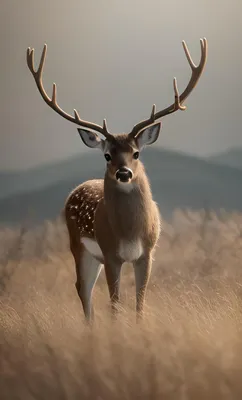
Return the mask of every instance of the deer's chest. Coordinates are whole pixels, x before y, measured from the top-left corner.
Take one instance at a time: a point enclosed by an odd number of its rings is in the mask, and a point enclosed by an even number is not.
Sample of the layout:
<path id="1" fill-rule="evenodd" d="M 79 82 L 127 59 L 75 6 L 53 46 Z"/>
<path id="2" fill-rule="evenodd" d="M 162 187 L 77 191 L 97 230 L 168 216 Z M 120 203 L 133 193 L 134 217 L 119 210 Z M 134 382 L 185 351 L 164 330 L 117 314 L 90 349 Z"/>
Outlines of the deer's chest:
<path id="1" fill-rule="evenodd" d="M 140 239 L 136 239 L 132 241 L 124 240 L 120 240 L 117 245 L 117 249 L 111 249 L 110 247 L 110 254 L 113 250 L 124 262 L 130 262 L 134 261 L 138 259 L 142 256 L 143 252 L 143 245 Z M 82 240 L 81 240 L 85 247 L 94 257 L 99 259 L 103 259 L 103 253 L 99 245 L 95 240 L 87 238 L 82 238 Z"/>
<path id="2" fill-rule="evenodd" d="M 130 262 L 137 260 L 142 256 L 143 252 L 143 247 L 142 243 L 140 239 L 136 239 L 131 241 L 124 240 L 120 240 L 118 248 L 118 252 L 121 259 L 125 261 Z"/>

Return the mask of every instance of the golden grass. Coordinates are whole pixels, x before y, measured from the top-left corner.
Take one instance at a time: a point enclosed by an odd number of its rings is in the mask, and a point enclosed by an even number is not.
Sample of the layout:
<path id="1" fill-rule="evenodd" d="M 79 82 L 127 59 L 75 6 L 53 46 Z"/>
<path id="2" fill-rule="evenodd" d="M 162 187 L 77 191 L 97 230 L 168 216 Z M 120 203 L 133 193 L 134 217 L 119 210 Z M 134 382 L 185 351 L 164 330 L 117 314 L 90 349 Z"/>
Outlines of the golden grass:
<path id="1" fill-rule="evenodd" d="M 129 265 L 124 267 L 122 279 L 122 301 L 118 320 L 112 324 L 110 317 L 107 286 L 102 272 L 94 293 L 95 323 L 92 330 L 85 326 L 80 302 L 75 290 L 74 264 L 68 246 L 66 230 L 61 221 L 49 222 L 36 229 L 1 229 L 0 234 L 1 247 L 0 254 L 1 273 L 0 320 L 1 325 L 0 340 L 0 399 L 108 399 L 242 399 L 242 215 L 222 213 L 218 216 L 214 213 L 177 211 L 171 224 L 166 223 L 156 253 L 156 259 L 148 289 L 144 322 L 139 325 L 135 325 L 135 293 L 133 273 Z"/>

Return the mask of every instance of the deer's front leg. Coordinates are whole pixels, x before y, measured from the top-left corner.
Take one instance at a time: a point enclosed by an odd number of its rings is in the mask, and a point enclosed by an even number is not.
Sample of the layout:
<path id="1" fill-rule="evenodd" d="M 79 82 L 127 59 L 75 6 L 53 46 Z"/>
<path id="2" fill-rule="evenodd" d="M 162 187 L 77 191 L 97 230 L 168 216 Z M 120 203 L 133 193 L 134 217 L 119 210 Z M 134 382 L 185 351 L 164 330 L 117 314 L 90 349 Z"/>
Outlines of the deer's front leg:
<path id="1" fill-rule="evenodd" d="M 141 319 L 143 315 L 143 311 L 145 299 L 145 296 L 147 285 L 149 281 L 150 274 L 152 266 L 152 258 L 150 253 L 142 256 L 137 260 L 133 263 L 135 276 L 136 290 L 136 303 L 137 321 Z"/>
<path id="2" fill-rule="evenodd" d="M 120 275 L 121 271 L 122 263 L 121 261 L 115 258 L 111 259 L 106 259 L 104 264 L 107 283 L 108 285 L 111 303 L 112 315 L 115 316 L 117 312 L 117 305 L 119 301 L 120 297 Z"/>

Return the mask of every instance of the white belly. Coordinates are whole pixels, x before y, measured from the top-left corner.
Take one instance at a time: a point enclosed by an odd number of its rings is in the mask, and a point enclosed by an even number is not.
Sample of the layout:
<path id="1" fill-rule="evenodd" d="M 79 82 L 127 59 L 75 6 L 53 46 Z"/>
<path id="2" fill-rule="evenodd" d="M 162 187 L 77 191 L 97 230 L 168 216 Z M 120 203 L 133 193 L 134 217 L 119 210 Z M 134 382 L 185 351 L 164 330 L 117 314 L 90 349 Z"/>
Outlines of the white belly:
<path id="1" fill-rule="evenodd" d="M 83 237 L 81 240 L 85 247 L 89 252 L 89 253 L 93 255 L 94 257 L 103 258 L 103 255 L 100 247 L 96 241 L 92 239 Z"/>
<path id="2" fill-rule="evenodd" d="M 128 262 L 131 262 L 139 259 L 143 253 L 143 248 L 142 243 L 140 239 L 136 239 L 135 241 L 121 241 L 119 247 L 119 256 L 124 260 Z"/>

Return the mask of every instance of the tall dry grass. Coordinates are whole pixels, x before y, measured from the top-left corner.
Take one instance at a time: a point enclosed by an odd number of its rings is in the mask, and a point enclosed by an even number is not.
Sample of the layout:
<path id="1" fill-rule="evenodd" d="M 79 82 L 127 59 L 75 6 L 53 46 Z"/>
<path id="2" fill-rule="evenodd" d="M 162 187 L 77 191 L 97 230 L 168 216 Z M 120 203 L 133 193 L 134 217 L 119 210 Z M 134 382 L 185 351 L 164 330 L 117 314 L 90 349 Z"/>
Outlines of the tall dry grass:
<path id="1" fill-rule="evenodd" d="M 103 272 L 94 291 L 95 323 L 92 330 L 85 326 L 82 309 L 74 286 L 75 280 L 73 260 L 69 251 L 66 231 L 61 221 L 47 222 L 42 226 L 34 229 L 21 228 L 13 230 L 6 228 L 0 231 L 1 296 L 0 321 L 1 325 L 0 340 L 0 399 L 104 399 L 242 399 L 242 215 L 238 214 L 178 211 L 174 214 L 172 223 L 166 223 L 156 253 L 156 259 L 148 289 L 144 323 L 136 326 L 134 313 L 135 299 L 134 279 L 131 266 L 124 266 L 122 278 L 122 299 L 119 318 L 116 322 L 111 322 L 109 310 L 108 293 Z"/>

